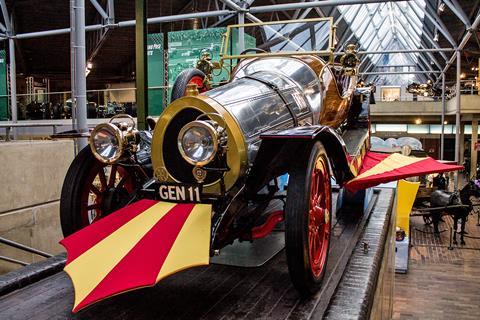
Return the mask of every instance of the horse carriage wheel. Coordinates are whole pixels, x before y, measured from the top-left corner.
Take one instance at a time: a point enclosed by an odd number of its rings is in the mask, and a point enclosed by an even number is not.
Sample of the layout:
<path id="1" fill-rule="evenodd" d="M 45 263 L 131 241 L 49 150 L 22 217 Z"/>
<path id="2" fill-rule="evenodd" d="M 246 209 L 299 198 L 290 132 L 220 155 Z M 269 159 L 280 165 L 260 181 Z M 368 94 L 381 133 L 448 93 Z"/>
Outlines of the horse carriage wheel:
<path id="1" fill-rule="evenodd" d="M 316 142 L 311 149 L 304 154 L 303 160 L 296 163 L 290 174 L 285 211 L 286 226 L 285 235 L 287 260 L 290 276 L 295 287 L 303 294 L 310 294 L 315 292 L 320 285 L 326 270 L 330 240 L 331 224 L 331 209 L 332 201 L 328 158 L 325 150 L 321 142 Z"/>
<path id="2" fill-rule="evenodd" d="M 100 162 L 94 157 L 89 146 L 86 146 L 78 155 L 71 164 L 66 176 L 62 189 L 60 205 L 60 215 L 63 234 L 67 236 L 96 221 L 106 215 L 127 205 L 136 189 L 136 183 L 135 174 L 132 169 L 115 164 L 113 165 L 107 165 Z"/>

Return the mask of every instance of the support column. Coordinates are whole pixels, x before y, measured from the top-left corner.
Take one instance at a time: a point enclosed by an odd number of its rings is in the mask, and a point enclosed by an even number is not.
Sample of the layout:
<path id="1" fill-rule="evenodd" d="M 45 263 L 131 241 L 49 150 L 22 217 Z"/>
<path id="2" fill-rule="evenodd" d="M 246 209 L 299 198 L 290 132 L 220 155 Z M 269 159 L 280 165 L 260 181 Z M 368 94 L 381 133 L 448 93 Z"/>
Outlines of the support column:
<path id="1" fill-rule="evenodd" d="M 74 0 L 74 12 L 75 44 L 74 48 L 75 52 L 75 61 L 74 65 L 75 69 L 74 83 L 75 89 L 73 102 L 74 110 L 73 110 L 76 116 L 76 127 L 79 132 L 83 133 L 88 132 L 87 115 L 86 86 L 86 76 L 85 72 L 86 68 L 86 58 L 85 35 L 85 0 Z M 78 138 L 78 148 L 80 150 L 87 146 L 87 138 Z"/>
<path id="2" fill-rule="evenodd" d="M 440 151 L 440 159 L 444 161 L 444 139 L 445 119 L 446 106 L 445 89 L 445 73 L 442 73 L 442 104 L 441 123 L 441 132 Z"/>
<path id="3" fill-rule="evenodd" d="M 245 39 L 244 32 L 245 32 L 243 27 L 240 27 L 238 30 L 238 53 L 236 54 L 239 54 L 245 50 Z M 245 13 L 243 12 L 238 12 L 238 24 L 244 24 L 245 22 Z"/>
<path id="4" fill-rule="evenodd" d="M 14 39 L 9 38 L 9 58 L 10 62 L 9 69 L 10 91 L 10 103 L 12 122 L 15 123 L 18 121 L 17 106 L 16 78 L 16 69 L 15 50 L 15 46 Z M 18 137 L 16 128 L 12 128 L 13 137 L 15 141 Z"/>
<path id="5" fill-rule="evenodd" d="M 461 126 L 460 122 L 460 118 L 461 106 L 460 107 L 461 100 L 460 85 L 461 63 L 461 51 L 456 51 L 457 68 L 456 69 L 456 94 L 455 98 L 456 104 L 456 120 L 455 122 L 456 126 L 455 139 L 455 161 L 460 164 L 460 126 Z M 455 190 L 458 190 L 459 183 L 458 178 L 458 174 L 456 174 L 455 181 Z"/>
<path id="6" fill-rule="evenodd" d="M 75 4 L 75 0 L 70 0 L 70 24 L 71 28 L 70 33 L 70 73 L 71 93 L 70 98 L 72 102 L 72 108 L 75 95 L 75 47 L 76 43 L 75 36 L 75 9 L 74 11 Z M 71 118 L 72 116 L 72 129 L 75 130 L 77 129 L 76 116 L 72 109 Z M 78 153 L 78 146 L 75 146 L 75 154 Z M 65 104 L 68 98 L 64 98 Z M 78 143 L 75 141 L 75 145 Z"/>
<path id="7" fill-rule="evenodd" d="M 470 178 L 476 178 L 477 160 L 477 155 L 476 144 L 478 140 L 478 119 L 473 119 L 472 121 L 472 125 L 471 146 L 471 153 L 470 160 L 471 158 L 470 173 Z"/>
<path id="8" fill-rule="evenodd" d="M 147 81 L 148 77 L 147 68 L 147 53 L 146 49 L 147 37 L 147 23 L 146 0 L 135 0 L 135 16 L 136 20 L 135 31 L 135 36 L 136 52 L 135 56 L 136 64 L 136 93 L 137 115 L 137 127 L 142 130 L 146 129 L 146 118 L 148 115 L 148 94 L 147 87 L 148 89 Z"/>

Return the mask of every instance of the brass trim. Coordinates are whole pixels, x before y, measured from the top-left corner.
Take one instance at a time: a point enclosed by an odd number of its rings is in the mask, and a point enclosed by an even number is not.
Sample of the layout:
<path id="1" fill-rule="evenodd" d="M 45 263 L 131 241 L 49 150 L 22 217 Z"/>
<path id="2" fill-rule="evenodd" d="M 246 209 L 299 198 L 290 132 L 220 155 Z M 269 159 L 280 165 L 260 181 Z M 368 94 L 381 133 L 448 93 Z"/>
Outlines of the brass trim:
<path id="1" fill-rule="evenodd" d="M 168 171 L 163 158 L 163 142 L 166 129 L 174 116 L 184 109 L 189 108 L 195 109 L 203 113 L 216 113 L 220 115 L 225 119 L 227 134 L 227 161 L 230 171 L 226 172 L 224 176 L 225 186 L 227 190 L 233 187 L 239 177 L 243 175 L 248 165 L 247 148 L 243 133 L 236 119 L 221 105 L 207 96 L 200 95 L 193 97 L 183 97 L 176 100 L 167 107 L 159 118 L 153 134 L 152 145 L 152 162 L 155 173 L 165 170 L 168 174 L 168 180 L 163 182 L 181 182 L 174 179 Z M 221 190 L 219 180 L 207 185 L 203 188 L 206 193 L 220 194 Z M 156 176 L 157 180 L 162 178 Z"/>
<path id="2" fill-rule="evenodd" d="M 108 164 L 112 164 L 119 160 L 123 156 L 124 150 L 124 144 L 121 131 L 118 127 L 113 124 L 109 122 L 110 123 L 102 123 L 97 125 L 93 130 L 89 138 L 89 142 L 90 148 L 92 152 L 96 159 L 103 163 Z M 118 154 L 114 157 L 107 159 L 104 158 L 99 155 L 94 145 L 94 138 L 96 133 L 100 130 L 105 128 L 111 130 L 118 142 L 119 148 Z"/>
<path id="3" fill-rule="evenodd" d="M 282 56 L 286 57 L 300 54 L 303 55 L 313 54 L 316 55 L 328 55 L 333 57 L 334 42 L 333 38 L 335 34 L 334 28 L 335 29 L 333 17 L 326 17 L 324 18 L 316 18 L 293 20 L 275 21 L 256 23 L 252 23 L 228 25 L 226 33 L 224 35 L 225 41 L 222 40 L 222 47 L 220 51 L 221 52 L 220 63 L 222 66 L 224 60 L 230 60 L 242 58 L 248 58 L 270 56 Z M 328 48 L 327 50 L 319 51 L 303 51 L 285 52 L 267 53 L 263 53 L 239 55 L 229 55 L 228 52 L 229 40 L 232 28 L 249 27 L 268 25 L 286 24 L 307 22 L 320 22 L 323 21 L 330 21 L 330 34 Z"/>

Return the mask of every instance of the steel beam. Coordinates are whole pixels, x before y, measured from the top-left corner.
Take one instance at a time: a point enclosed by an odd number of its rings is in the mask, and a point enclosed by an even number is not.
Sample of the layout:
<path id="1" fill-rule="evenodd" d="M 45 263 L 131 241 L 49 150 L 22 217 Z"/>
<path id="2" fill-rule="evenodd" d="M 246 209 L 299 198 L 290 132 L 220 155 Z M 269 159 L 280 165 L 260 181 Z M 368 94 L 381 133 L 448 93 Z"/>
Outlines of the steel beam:
<path id="1" fill-rule="evenodd" d="M 250 7 L 249 12 L 253 14 L 258 13 L 262 13 L 276 11 L 291 10 L 312 8 L 319 7 L 331 6 L 348 5 L 363 4 L 380 3 L 394 1 L 410 1 L 408 0 L 353 0 L 323 0 L 325 1 L 312 2 L 308 2 L 302 3 L 302 2 L 282 4 L 272 5 L 258 6 Z"/>
<path id="2" fill-rule="evenodd" d="M 76 116 L 76 128 L 80 133 L 84 133 L 88 132 L 87 115 L 86 81 L 86 57 L 85 34 L 85 0 L 74 0 L 74 14 L 75 18 L 74 22 L 75 34 L 75 75 L 74 79 L 75 87 L 75 94 L 72 100 L 74 107 L 73 113 L 74 112 Z M 84 138 L 78 138 L 78 148 L 80 150 L 87 146 L 87 140 Z"/>
<path id="3" fill-rule="evenodd" d="M 460 154 L 460 130 L 461 120 L 460 115 L 461 117 L 461 93 L 460 91 L 461 81 L 460 77 L 461 73 L 461 52 L 457 50 L 456 55 L 457 62 L 456 67 L 456 94 L 455 99 L 456 111 L 455 116 L 456 114 L 455 121 L 456 126 L 455 137 L 455 161 L 459 161 L 461 157 Z M 458 187 L 458 178 L 455 185 Z"/>
<path id="4" fill-rule="evenodd" d="M 240 27 L 238 30 L 238 54 L 242 53 L 245 49 L 245 31 L 243 27 Z M 238 11 L 238 15 L 237 20 L 238 18 L 238 24 L 244 24 L 245 22 L 245 12 L 243 11 Z"/>
<path id="5" fill-rule="evenodd" d="M 109 17 L 107 13 L 97 1 L 98 0 L 90 0 L 91 3 L 95 8 L 100 15 L 101 15 L 103 19 L 108 20 Z"/>
<path id="6" fill-rule="evenodd" d="M 468 17 L 460 5 L 456 0 L 443 0 L 443 1 L 450 9 L 464 24 L 467 29 L 471 27 L 471 24 Z"/>
<path id="7" fill-rule="evenodd" d="M 15 42 L 11 37 L 9 40 L 9 55 L 10 63 L 9 67 L 10 93 L 10 103 L 12 122 L 16 124 L 18 119 L 17 108 L 17 103 L 16 80 L 16 70 L 15 47 Z M 16 128 L 13 128 L 12 133 L 15 140 L 17 139 L 17 132 Z"/>
<path id="8" fill-rule="evenodd" d="M 115 19 L 114 1 L 115 0 L 108 0 L 107 5 L 107 10 L 108 16 L 107 23 L 110 24 L 114 23 Z"/>
<path id="9" fill-rule="evenodd" d="M 442 78 L 442 103 L 441 124 L 441 129 L 440 158 L 442 160 L 444 160 L 444 137 L 445 123 L 446 103 L 446 98 L 445 77 L 445 73 L 442 73 L 441 80 Z"/>
<path id="10" fill-rule="evenodd" d="M 136 54 L 135 58 L 136 62 L 136 70 L 135 74 L 136 82 L 136 93 L 137 115 L 137 125 L 139 129 L 144 130 L 147 128 L 146 119 L 148 115 L 148 86 L 147 81 L 148 77 L 147 60 L 147 53 L 146 49 L 147 41 L 147 5 L 146 0 L 135 0 L 135 15 L 136 19 L 135 34 L 135 38 Z"/>
<path id="11" fill-rule="evenodd" d="M 423 28 L 423 26 L 419 26 L 419 28 L 421 28 L 423 33 L 432 45 L 433 46 L 436 48 L 440 48 L 439 44 L 433 40 L 433 37 L 428 28 Z M 414 9 L 412 4 L 410 2 L 406 2 L 407 4 L 418 19 L 420 21 L 422 21 L 422 19 L 417 11 L 417 10 Z M 439 53 L 445 60 L 449 60 L 448 59 L 445 53 L 441 51 Z M 401 6 L 397 4 L 397 8 L 401 8 Z"/>
<path id="12" fill-rule="evenodd" d="M 227 10 L 217 10 L 219 11 L 199 12 L 159 17 L 151 18 L 147 20 L 147 24 L 156 24 L 168 22 L 187 20 L 196 18 L 209 17 L 216 17 L 236 13 L 235 11 Z M 71 28 L 65 28 L 61 29 L 58 29 L 43 31 L 26 33 L 14 35 L 13 38 L 20 39 L 34 38 L 57 35 L 64 34 L 71 32 Z M 100 24 L 85 26 L 85 31 L 95 31 L 103 28 L 118 27 L 135 27 L 135 20 L 127 20 L 116 23 L 104 25 Z"/>
<path id="13" fill-rule="evenodd" d="M 463 50 L 463 49 L 470 39 L 472 35 L 472 33 L 476 31 L 479 27 L 480 23 L 480 13 L 478 13 L 473 23 L 471 28 L 467 30 L 467 32 L 464 36 L 458 47 L 458 50 Z M 444 73 L 452 66 L 454 61 L 455 61 L 457 55 L 453 54 L 445 67 L 443 71 Z"/>
<path id="14" fill-rule="evenodd" d="M 424 11 L 426 17 L 430 18 L 429 19 L 437 28 L 452 45 L 456 48 L 457 46 L 456 42 L 455 41 L 444 24 L 443 22 L 438 15 L 431 7 L 429 1 L 425 1 L 426 7 Z M 419 3 L 418 5 L 418 0 L 414 0 L 414 3 L 421 9 Z"/>
<path id="15" fill-rule="evenodd" d="M 12 30 L 12 25 L 9 16 L 5 0 L 0 0 L 0 5 L 2 13 L 4 20 L 5 25 L 7 30 L 11 32 Z"/>

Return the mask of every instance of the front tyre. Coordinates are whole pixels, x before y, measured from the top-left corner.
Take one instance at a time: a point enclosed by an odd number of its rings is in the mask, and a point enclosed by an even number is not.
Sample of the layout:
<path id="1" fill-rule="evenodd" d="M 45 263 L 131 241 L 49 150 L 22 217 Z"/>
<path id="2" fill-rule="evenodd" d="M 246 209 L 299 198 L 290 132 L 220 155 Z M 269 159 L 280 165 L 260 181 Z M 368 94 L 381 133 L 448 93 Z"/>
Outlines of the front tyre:
<path id="1" fill-rule="evenodd" d="M 83 228 L 114 211 L 119 209 L 128 204 L 135 191 L 136 180 L 134 171 L 130 169 L 117 164 L 109 165 L 104 164 L 97 160 L 92 153 L 90 146 L 86 146 L 75 158 L 68 169 L 62 188 L 60 202 L 60 217 L 63 234 L 65 237 Z"/>
<path id="2" fill-rule="evenodd" d="M 320 286 L 325 273 L 327 263 L 330 240 L 331 222 L 331 210 L 332 200 L 328 158 L 325 150 L 321 142 L 316 142 L 312 147 L 307 149 L 291 169 L 290 173 L 285 211 L 285 230 L 286 252 L 288 267 L 293 286 L 303 295 L 313 294 Z"/>

